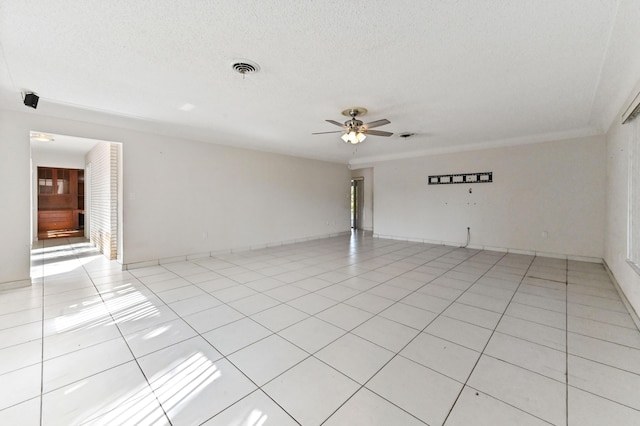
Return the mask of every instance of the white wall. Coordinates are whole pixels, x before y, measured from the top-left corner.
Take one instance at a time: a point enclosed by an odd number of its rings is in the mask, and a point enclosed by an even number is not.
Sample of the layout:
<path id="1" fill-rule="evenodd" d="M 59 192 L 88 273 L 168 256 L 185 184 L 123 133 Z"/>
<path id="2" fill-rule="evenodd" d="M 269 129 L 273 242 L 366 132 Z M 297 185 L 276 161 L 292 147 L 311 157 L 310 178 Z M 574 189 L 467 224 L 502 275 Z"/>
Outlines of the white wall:
<path id="1" fill-rule="evenodd" d="M 603 258 L 605 181 L 605 145 L 603 136 L 426 157 L 375 164 L 375 209 L 374 226 L 376 235 L 455 244 L 466 243 L 466 226 L 471 227 L 471 245 L 475 247 L 489 247 L 532 251 L 544 253 Z M 493 172 L 493 183 L 438 185 L 427 185 L 428 175 L 481 172 Z M 541 235 L 547 231 L 547 239 Z"/>
<path id="2" fill-rule="evenodd" d="M 607 134 L 607 184 L 605 253 L 604 258 L 606 262 L 636 313 L 640 313 L 640 276 L 626 263 L 627 255 L 629 208 L 629 177 L 630 167 L 629 160 L 631 155 L 634 130 L 633 127 L 640 125 L 636 121 L 623 125 L 616 119 Z"/>
<path id="3" fill-rule="evenodd" d="M 373 207 L 374 181 L 373 168 L 362 168 L 364 169 L 352 170 L 351 175 L 352 178 L 357 178 L 362 177 L 364 184 L 364 200 L 362 224 L 362 228 L 367 231 L 373 230 L 373 215 L 374 217 Z"/>
<path id="4" fill-rule="evenodd" d="M 122 143 L 124 206 L 123 264 L 211 251 L 253 247 L 274 243 L 324 236 L 349 231 L 349 171 L 345 165 L 253 151 L 168 137 L 118 128 L 44 116 L 35 112 L 19 113 L 1 109 L 0 114 L 0 178 L 13 184 L 0 186 L 0 198 L 7 201 L 0 204 L 0 234 L 4 243 L 0 247 L 0 283 L 29 278 L 30 220 L 30 174 L 29 131 L 34 128 L 46 132 Z"/>

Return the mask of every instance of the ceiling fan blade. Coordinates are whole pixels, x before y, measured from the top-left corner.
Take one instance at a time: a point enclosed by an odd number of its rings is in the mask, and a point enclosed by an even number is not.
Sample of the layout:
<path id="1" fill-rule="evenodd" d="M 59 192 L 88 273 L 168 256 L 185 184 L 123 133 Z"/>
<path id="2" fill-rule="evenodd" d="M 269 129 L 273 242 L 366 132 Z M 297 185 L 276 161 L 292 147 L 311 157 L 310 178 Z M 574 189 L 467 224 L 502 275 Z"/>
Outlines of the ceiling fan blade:
<path id="1" fill-rule="evenodd" d="M 312 133 L 312 135 L 324 134 L 333 133 L 343 133 L 343 131 L 330 131 L 326 132 L 320 132 Z"/>
<path id="2" fill-rule="evenodd" d="M 334 120 L 324 120 L 326 121 L 337 126 L 341 127 L 345 127 L 343 123 L 340 123 Z"/>
<path id="3" fill-rule="evenodd" d="M 368 130 L 364 132 L 368 135 L 383 136 L 387 137 L 393 135 L 393 133 L 384 131 L 372 130 Z"/>
<path id="4" fill-rule="evenodd" d="M 390 121 L 386 119 L 380 119 L 382 120 L 377 120 L 369 123 L 365 123 L 364 126 L 368 129 L 381 126 L 388 124 L 390 124 Z"/>

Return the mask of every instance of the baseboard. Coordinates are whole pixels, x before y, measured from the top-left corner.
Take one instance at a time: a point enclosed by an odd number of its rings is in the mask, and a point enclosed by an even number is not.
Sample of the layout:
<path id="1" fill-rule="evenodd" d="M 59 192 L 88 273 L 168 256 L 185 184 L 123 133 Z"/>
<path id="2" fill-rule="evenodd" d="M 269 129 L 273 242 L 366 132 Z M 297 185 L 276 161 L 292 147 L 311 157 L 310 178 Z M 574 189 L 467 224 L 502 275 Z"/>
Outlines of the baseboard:
<path id="1" fill-rule="evenodd" d="M 602 262 L 610 278 L 613 283 L 615 288 L 632 319 L 639 331 L 640 331 L 640 318 L 638 314 L 628 300 L 625 294 L 621 288 L 618 282 L 613 273 L 607 263 L 605 259 Z"/>
<path id="2" fill-rule="evenodd" d="M 502 247 L 488 246 L 473 244 L 469 244 L 466 248 L 472 249 L 494 251 L 533 256 L 553 258 L 576 261 L 595 263 L 604 263 L 602 258 L 575 255 L 522 249 Z M 375 238 L 396 240 L 401 241 L 440 245 L 454 247 L 460 247 L 464 245 L 464 242 L 460 242 L 425 239 L 412 237 L 400 236 L 393 236 L 373 233 L 373 237 Z"/>
<path id="3" fill-rule="evenodd" d="M 3 290 L 8 290 L 29 287 L 32 285 L 31 280 L 30 278 L 26 279 L 4 282 L 0 283 L 0 291 Z"/>
<path id="4" fill-rule="evenodd" d="M 122 264 L 122 270 L 129 270 L 136 269 L 191 260 L 243 252 L 271 247 L 278 247 L 291 244 L 341 236 L 350 235 L 351 231 L 344 231 L 342 232 L 304 237 L 296 239 L 279 241 L 248 246 L 242 246 L 206 252 L 202 252 L 169 257 Z"/>

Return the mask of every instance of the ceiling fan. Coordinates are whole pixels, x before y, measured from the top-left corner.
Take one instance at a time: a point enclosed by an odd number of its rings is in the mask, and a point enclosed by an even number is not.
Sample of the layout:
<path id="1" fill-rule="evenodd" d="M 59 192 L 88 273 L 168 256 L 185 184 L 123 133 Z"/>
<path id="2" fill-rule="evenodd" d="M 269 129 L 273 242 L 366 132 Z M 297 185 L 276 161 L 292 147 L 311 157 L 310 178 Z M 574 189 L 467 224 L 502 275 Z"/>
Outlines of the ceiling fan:
<path id="1" fill-rule="evenodd" d="M 368 111 L 367 109 L 360 107 L 352 107 L 342 111 L 343 116 L 352 117 L 343 124 L 333 120 L 326 120 L 327 122 L 343 128 L 343 130 L 339 131 L 322 132 L 312 133 L 312 135 L 332 133 L 344 133 L 341 137 L 345 143 L 356 144 L 363 142 L 367 135 L 382 136 L 389 137 L 394 133 L 370 129 L 388 124 L 391 122 L 386 119 L 382 119 L 374 121 L 368 123 L 364 123 L 356 117 L 365 115 Z"/>

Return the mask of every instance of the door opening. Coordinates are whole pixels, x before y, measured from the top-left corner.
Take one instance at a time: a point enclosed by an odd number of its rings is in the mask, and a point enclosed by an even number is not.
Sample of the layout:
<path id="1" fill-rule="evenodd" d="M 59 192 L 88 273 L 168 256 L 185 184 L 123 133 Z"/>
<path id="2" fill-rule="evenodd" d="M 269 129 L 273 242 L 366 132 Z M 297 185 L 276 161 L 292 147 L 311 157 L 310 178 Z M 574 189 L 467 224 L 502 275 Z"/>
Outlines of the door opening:
<path id="1" fill-rule="evenodd" d="M 363 229 L 364 198 L 364 178 L 355 178 L 351 180 L 351 228 L 354 230 L 359 230 Z"/>

